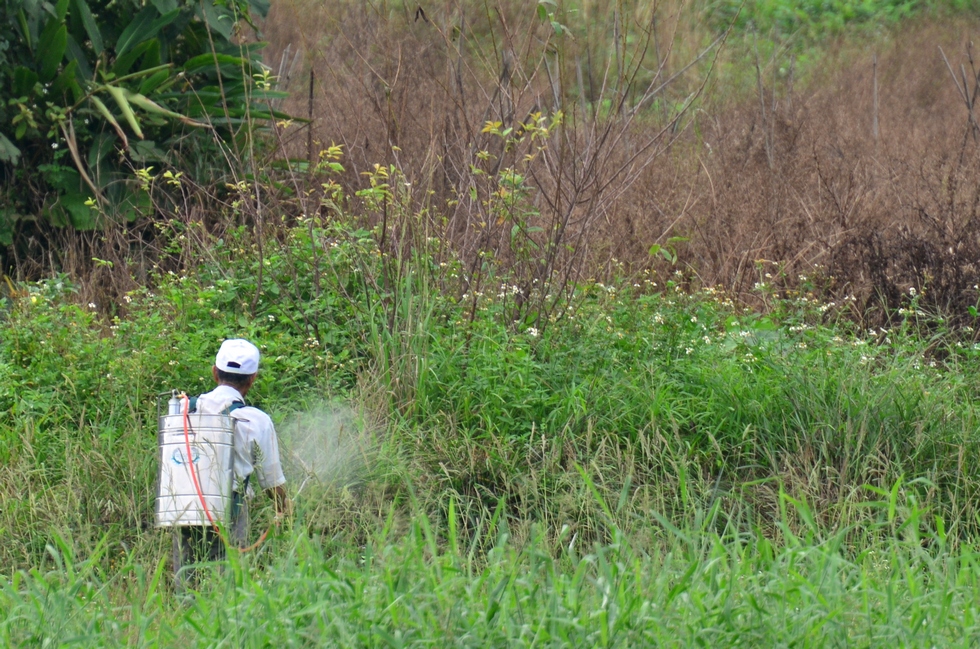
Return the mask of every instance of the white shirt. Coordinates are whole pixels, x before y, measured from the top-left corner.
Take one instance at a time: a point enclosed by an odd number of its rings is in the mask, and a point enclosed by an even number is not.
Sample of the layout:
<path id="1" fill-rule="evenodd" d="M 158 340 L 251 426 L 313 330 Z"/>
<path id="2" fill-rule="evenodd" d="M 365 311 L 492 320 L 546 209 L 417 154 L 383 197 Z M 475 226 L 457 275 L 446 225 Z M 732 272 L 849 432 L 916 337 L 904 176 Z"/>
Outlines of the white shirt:
<path id="1" fill-rule="evenodd" d="M 286 483 L 280 462 L 277 435 L 271 418 L 261 410 L 250 406 L 236 408 L 230 415 L 235 421 L 234 446 L 234 464 L 235 484 L 240 485 L 254 473 L 254 478 L 262 489 L 269 489 Z M 197 412 L 204 414 L 219 414 L 227 410 L 234 401 L 245 402 L 239 390 L 227 385 L 219 385 L 214 390 L 199 397 L 197 403 Z"/>

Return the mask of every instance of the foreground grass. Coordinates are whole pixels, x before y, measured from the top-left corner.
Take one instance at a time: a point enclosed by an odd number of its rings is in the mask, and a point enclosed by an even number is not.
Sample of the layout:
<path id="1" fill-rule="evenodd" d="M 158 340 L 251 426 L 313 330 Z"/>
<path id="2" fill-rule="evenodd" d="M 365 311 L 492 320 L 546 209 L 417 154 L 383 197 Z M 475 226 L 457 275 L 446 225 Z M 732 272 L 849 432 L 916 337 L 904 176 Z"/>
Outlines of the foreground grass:
<path id="1" fill-rule="evenodd" d="M 366 234 L 333 224 L 304 223 L 266 244 L 264 285 L 257 285 L 247 232 L 211 244 L 208 264 L 160 278 L 119 305 L 77 304 L 67 277 L 32 285 L 4 303 L 5 334 L 0 340 L 0 640 L 11 646 L 395 646 L 876 645 L 925 646 L 975 643 L 978 584 L 976 495 L 980 490 L 974 396 L 979 358 L 972 330 L 950 330 L 911 296 L 891 331 L 858 328 L 848 305 L 820 304 L 805 292 L 777 296 L 766 284 L 775 267 L 759 267 L 761 311 L 749 311 L 681 273 L 583 281 L 565 308 L 535 327 L 514 319 L 518 293 L 504 278 L 487 279 L 479 290 L 461 287 L 458 266 L 420 255 L 389 265 Z M 265 349 L 257 396 L 281 425 L 285 455 L 294 459 L 301 440 L 289 422 L 340 401 L 365 412 L 366 446 L 345 457 L 344 472 L 310 479 L 297 460 L 288 478 L 300 512 L 291 527 L 253 553 L 214 568 L 195 596 L 179 601 L 171 594 L 166 535 L 152 529 L 156 393 L 174 387 L 197 388 L 222 337 L 248 336 Z"/>
<path id="2" fill-rule="evenodd" d="M 980 557 L 971 549 L 950 550 L 935 536 L 925 545 L 908 533 L 904 539 L 864 529 L 862 551 L 847 551 L 849 530 L 823 536 L 791 537 L 780 547 L 755 534 L 712 533 L 706 525 L 681 529 L 659 525 L 652 511 L 650 534 L 656 539 L 650 550 L 638 550 L 613 527 L 610 543 L 582 548 L 570 533 L 550 540 L 540 531 L 517 543 L 498 519 L 487 518 L 484 531 L 468 540 L 455 536 L 456 525 L 437 526 L 420 514 L 401 532 L 388 522 L 362 547 L 325 554 L 321 541 L 298 532 L 275 539 L 264 555 L 235 558 L 212 574 L 198 593 L 179 601 L 167 593 L 164 562 L 148 567 L 133 559 L 111 578 L 100 577 L 95 560 L 74 561 L 64 548 L 52 547 L 45 565 L 0 581 L 0 638 L 6 646 L 191 646 L 282 647 L 319 646 L 375 647 L 672 646 L 973 646 L 980 637 L 980 623 L 974 614 L 980 594 Z"/>

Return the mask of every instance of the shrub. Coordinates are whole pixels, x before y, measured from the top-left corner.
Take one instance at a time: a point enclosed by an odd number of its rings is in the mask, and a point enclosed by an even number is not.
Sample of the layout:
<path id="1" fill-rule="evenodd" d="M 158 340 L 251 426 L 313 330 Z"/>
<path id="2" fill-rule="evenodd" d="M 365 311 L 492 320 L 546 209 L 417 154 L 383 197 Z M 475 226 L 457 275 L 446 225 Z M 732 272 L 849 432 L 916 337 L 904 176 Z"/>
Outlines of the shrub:
<path id="1" fill-rule="evenodd" d="M 88 230 L 113 221 L 127 222 L 151 211 L 152 203 L 146 178 L 151 169 L 176 165 L 182 157 L 196 163 L 184 167 L 188 174 L 209 180 L 225 175 L 222 148 L 241 146 L 254 120 L 269 116 L 269 78 L 261 74 L 256 45 L 242 45 L 241 21 L 250 22 L 252 10 L 263 15 L 269 6 L 262 0 L 210 1 L 157 0 L 153 2 L 64 0 L 55 3 L 14 0 L 0 6 L 0 246 L 23 245 L 28 235 L 51 226 Z M 143 178 L 132 173 L 143 169 Z"/>

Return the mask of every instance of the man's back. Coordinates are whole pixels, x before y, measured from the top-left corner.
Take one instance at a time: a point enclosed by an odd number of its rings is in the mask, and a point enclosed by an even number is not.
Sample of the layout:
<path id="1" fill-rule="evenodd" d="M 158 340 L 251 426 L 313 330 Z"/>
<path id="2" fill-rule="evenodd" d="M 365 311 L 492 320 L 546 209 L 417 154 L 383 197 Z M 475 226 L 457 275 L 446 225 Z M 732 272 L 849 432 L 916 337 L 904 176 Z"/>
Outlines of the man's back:
<path id="1" fill-rule="evenodd" d="M 213 391 L 201 395 L 197 400 L 197 411 L 206 414 L 217 414 L 230 412 L 230 416 L 235 420 L 235 485 L 244 485 L 250 493 L 252 480 L 256 480 L 262 491 L 285 484 L 285 480 L 280 461 L 277 436 L 272 420 L 266 413 L 255 407 L 244 405 L 244 398 L 236 389 L 228 385 L 219 385 Z"/>

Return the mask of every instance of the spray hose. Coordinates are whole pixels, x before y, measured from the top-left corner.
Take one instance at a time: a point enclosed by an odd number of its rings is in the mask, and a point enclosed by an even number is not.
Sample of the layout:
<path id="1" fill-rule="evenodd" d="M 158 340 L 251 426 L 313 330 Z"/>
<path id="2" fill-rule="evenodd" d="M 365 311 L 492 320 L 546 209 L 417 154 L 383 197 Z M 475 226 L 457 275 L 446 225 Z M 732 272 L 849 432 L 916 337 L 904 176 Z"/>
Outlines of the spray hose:
<path id="1" fill-rule="evenodd" d="M 187 464 L 198 497 L 207 518 L 215 532 L 226 547 L 230 545 L 228 540 L 216 522 L 209 509 L 200 484 L 191 451 L 189 413 L 189 397 L 184 393 L 181 397 L 182 403 L 182 413 L 186 452 Z M 255 550 L 265 541 L 271 529 L 271 524 L 260 536 L 258 540 L 253 544 L 244 548 L 239 548 L 240 553 L 245 553 Z"/>

